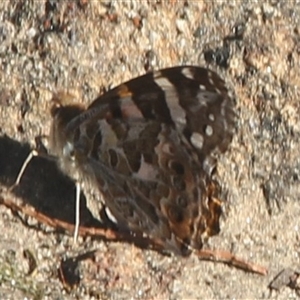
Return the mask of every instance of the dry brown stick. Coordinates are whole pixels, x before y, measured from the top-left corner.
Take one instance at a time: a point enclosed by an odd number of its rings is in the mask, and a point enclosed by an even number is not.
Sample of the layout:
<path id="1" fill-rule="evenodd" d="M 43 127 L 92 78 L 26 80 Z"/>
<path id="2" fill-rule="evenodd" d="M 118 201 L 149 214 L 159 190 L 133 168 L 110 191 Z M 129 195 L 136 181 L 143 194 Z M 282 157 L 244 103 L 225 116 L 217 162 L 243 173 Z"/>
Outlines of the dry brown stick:
<path id="1" fill-rule="evenodd" d="M 225 263 L 236 267 L 243 270 L 255 273 L 262 275 L 266 275 L 268 271 L 265 267 L 246 261 L 245 260 L 235 256 L 235 255 L 228 251 L 218 250 L 201 249 L 201 250 L 196 251 L 196 254 L 200 259 Z"/>
<path id="2" fill-rule="evenodd" d="M 137 245 L 144 247 L 147 245 L 158 251 L 162 249 L 161 245 L 154 243 L 152 239 L 145 237 L 140 234 L 132 234 L 129 232 L 120 231 L 120 232 L 107 228 L 103 228 L 89 227 L 79 226 L 79 235 L 84 237 L 88 236 L 95 237 L 100 237 L 100 238 L 112 241 L 121 240 L 135 243 Z M 35 210 L 32 206 L 22 204 L 18 204 L 11 200 L 5 199 L 0 196 L 0 205 L 3 204 L 8 208 L 15 212 L 20 212 L 27 216 L 33 217 L 39 222 L 54 228 L 59 228 L 64 230 L 72 234 L 74 231 L 75 225 L 69 223 L 55 218 L 51 218 L 44 214 Z"/>
<path id="3" fill-rule="evenodd" d="M 203 260 L 207 260 L 212 261 L 225 263 L 234 266 L 238 268 L 249 272 L 253 272 L 262 275 L 267 275 L 267 269 L 254 263 L 248 262 L 242 259 L 237 257 L 228 251 L 203 249 L 201 250 L 194 251 L 199 258 Z M 66 222 L 53 218 L 51 218 L 42 213 L 38 212 L 32 207 L 22 204 L 18 204 L 13 201 L 5 199 L 0 196 L 0 204 L 4 205 L 10 209 L 15 212 L 20 212 L 26 215 L 34 218 L 39 222 L 55 228 L 61 228 L 71 233 L 73 232 L 75 226 Z M 79 229 L 79 234 L 82 236 L 87 236 L 102 237 L 108 240 L 128 239 L 132 241 L 133 235 L 121 232 L 117 232 L 111 229 L 90 227 L 82 227 L 82 225 Z M 148 239 L 143 237 L 143 239 L 149 240 L 156 244 L 157 248 L 161 248 L 161 245 L 158 241 L 157 244 L 154 240 Z"/>
<path id="4" fill-rule="evenodd" d="M 39 222 L 54 228 L 60 228 L 72 233 L 74 230 L 75 225 L 59 220 L 60 219 L 51 218 L 40 212 L 37 212 L 33 207 L 26 205 L 18 204 L 13 201 L 0 197 L 0 204 L 4 205 L 10 209 L 15 212 L 20 212 L 28 216 L 35 218 Z M 79 232 L 81 236 L 99 236 L 104 237 L 110 240 L 115 240 L 121 238 L 121 234 L 118 233 L 112 229 L 88 227 L 80 227 Z"/>

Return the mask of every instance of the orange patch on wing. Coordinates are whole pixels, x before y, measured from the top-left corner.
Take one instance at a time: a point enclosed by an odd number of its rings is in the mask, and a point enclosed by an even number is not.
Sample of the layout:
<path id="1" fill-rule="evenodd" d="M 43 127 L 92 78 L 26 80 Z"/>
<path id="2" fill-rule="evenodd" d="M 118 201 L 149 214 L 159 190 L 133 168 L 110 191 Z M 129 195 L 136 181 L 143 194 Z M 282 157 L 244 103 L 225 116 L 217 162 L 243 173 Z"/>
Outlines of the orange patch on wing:
<path id="1" fill-rule="evenodd" d="M 123 84 L 119 86 L 118 89 L 118 94 L 120 98 L 130 97 L 132 96 L 132 92 L 129 90 L 127 85 L 125 84 Z"/>

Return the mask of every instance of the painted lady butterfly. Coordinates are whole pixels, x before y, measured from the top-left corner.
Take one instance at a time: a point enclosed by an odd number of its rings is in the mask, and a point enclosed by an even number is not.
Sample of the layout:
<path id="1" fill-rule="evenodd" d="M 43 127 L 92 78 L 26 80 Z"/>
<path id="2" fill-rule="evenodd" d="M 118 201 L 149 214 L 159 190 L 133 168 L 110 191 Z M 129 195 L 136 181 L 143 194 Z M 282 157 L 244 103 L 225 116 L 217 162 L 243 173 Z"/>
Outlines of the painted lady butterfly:
<path id="1" fill-rule="evenodd" d="M 62 170 L 75 179 L 88 178 L 99 190 L 103 197 L 106 206 L 121 228 L 126 228 L 129 232 L 146 234 L 167 249 L 183 255 L 188 255 L 192 249 L 201 249 L 204 239 L 219 232 L 219 219 L 221 212 L 221 203 L 218 199 L 218 184 L 211 178 L 215 167 L 214 153 L 226 151 L 234 133 L 234 120 L 233 99 L 224 82 L 214 71 L 194 66 L 183 66 L 165 69 L 138 77 L 119 86 L 98 97 L 86 108 L 80 105 L 69 103 L 59 96 L 54 97 L 54 104 L 51 111 L 53 119 L 50 140 L 52 154 L 59 157 Z"/>

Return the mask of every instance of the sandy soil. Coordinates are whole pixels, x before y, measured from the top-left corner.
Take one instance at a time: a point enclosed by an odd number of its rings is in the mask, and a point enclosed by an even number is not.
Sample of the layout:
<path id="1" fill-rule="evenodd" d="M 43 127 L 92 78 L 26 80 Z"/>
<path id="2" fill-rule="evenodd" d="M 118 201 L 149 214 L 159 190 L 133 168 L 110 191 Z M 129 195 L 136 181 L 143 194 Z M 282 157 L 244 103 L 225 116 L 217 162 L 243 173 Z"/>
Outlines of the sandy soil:
<path id="1" fill-rule="evenodd" d="M 64 232 L 39 224 L 35 219 L 13 213 L 4 206 L 0 206 L 0 299 L 103 299 L 263 299 L 299 299 L 299 285 L 294 288 L 283 286 L 279 291 L 269 291 L 268 284 L 284 268 L 300 268 L 300 201 L 300 124 L 299 120 L 300 52 L 300 5 L 295 1 L 285 1 L 260 4 L 243 1 L 238 3 L 190 1 L 23 1 L 0 1 L 0 191 L 3 198 L 29 204 L 52 218 L 74 222 L 74 183 L 60 172 L 53 161 L 38 156 L 30 163 L 20 185 L 12 192 L 7 191 L 30 150 L 36 147 L 35 138 L 49 132 L 50 118 L 49 111 L 52 92 L 60 90 L 71 91 L 83 103 L 90 103 L 97 94 L 126 80 L 142 74 L 151 69 L 187 64 L 207 66 L 216 70 L 235 90 L 237 97 L 238 128 L 230 149 L 219 161 L 218 170 L 222 185 L 228 192 L 227 198 L 228 204 L 220 234 L 209 241 L 210 248 L 231 250 L 237 255 L 265 266 L 269 269 L 268 275 L 263 277 L 220 264 L 200 261 L 193 255 L 186 259 L 164 255 L 123 242 L 107 242 L 98 239 L 80 238 L 77 247 L 72 246 L 72 237 Z M 62 259 L 71 257 L 97 249 L 98 254 L 79 263 L 80 284 L 68 292 L 59 279 L 57 269 Z M 90 195 L 83 196 L 82 211 L 85 225 L 98 223 L 85 204 Z M 35 271 L 30 275 L 30 260 L 23 252 L 31 252 L 37 265 Z"/>

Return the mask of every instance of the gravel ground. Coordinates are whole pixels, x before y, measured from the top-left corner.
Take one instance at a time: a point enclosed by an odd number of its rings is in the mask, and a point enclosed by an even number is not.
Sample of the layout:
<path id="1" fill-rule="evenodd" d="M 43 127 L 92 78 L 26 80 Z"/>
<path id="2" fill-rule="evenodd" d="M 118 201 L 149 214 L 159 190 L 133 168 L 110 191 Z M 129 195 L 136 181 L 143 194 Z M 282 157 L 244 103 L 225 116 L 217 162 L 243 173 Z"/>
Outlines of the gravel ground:
<path id="1" fill-rule="evenodd" d="M 12 212 L 4 206 L 0 206 L 0 228 L 4 229 L 0 237 L 0 299 L 97 299 L 230 299 L 245 298 L 299 299 L 299 285 L 270 291 L 267 286 L 283 268 L 300 268 L 300 201 L 300 126 L 299 117 L 300 56 L 300 1 L 266 1 L 262 4 L 246 1 L 233 2 L 199 1 L 30 1 L 0 1 L 0 191 L 3 198 L 29 204 L 52 218 L 62 219 L 71 223 L 74 219 L 74 183 L 57 169 L 55 162 L 41 157 L 35 158 L 29 165 L 20 185 L 12 192 L 6 191 L 16 177 L 19 169 L 30 150 L 36 147 L 35 137 L 49 133 L 51 97 L 53 92 L 61 90 L 72 92 L 82 103 L 90 103 L 96 95 L 122 82 L 151 70 L 169 66 L 188 64 L 207 66 L 215 70 L 234 88 L 237 98 L 238 129 L 230 148 L 219 160 L 218 172 L 224 189 L 228 190 L 226 212 L 223 220 L 221 233 L 209 241 L 209 248 L 231 250 L 237 255 L 267 267 L 270 273 L 263 277 L 220 264 L 200 261 L 193 255 L 188 258 L 167 256 L 123 242 L 107 242 L 97 239 L 81 238 L 76 246 L 72 246 L 72 237 L 64 232 L 40 224 L 33 218 Z M 76 256 L 93 250 L 98 250 L 79 263 L 80 283 L 71 290 L 65 289 L 59 278 L 57 269 L 62 259 Z M 84 224 L 97 224 L 97 220 L 86 206 L 87 198 L 94 196 L 86 194 L 82 202 Z M 36 261 L 36 271 L 32 272 L 29 252 Z"/>

